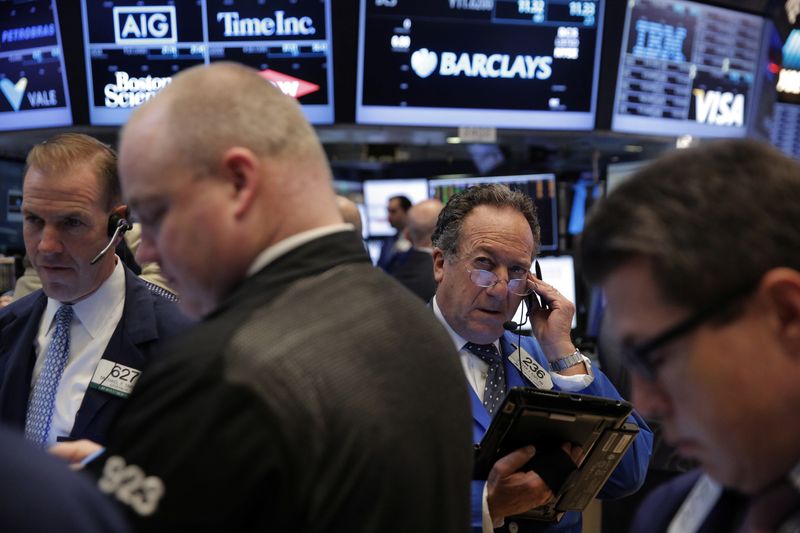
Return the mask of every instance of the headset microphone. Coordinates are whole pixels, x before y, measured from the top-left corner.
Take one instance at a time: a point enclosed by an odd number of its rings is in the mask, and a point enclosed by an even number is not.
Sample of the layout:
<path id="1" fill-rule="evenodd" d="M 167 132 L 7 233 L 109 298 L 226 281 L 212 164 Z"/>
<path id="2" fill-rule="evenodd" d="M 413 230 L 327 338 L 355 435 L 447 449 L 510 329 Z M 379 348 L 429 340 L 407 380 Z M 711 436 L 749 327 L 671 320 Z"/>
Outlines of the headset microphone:
<path id="1" fill-rule="evenodd" d="M 128 230 L 132 229 L 132 225 L 124 218 L 117 214 L 113 214 L 109 217 L 108 230 L 110 235 L 110 239 L 107 245 L 91 260 L 90 264 L 93 265 L 99 261 L 111 248 L 118 237 Z"/>
<path id="2" fill-rule="evenodd" d="M 520 328 L 525 323 L 519 324 L 517 322 L 511 321 L 510 320 L 503 323 L 503 328 L 508 331 L 512 331 L 513 332 Z"/>

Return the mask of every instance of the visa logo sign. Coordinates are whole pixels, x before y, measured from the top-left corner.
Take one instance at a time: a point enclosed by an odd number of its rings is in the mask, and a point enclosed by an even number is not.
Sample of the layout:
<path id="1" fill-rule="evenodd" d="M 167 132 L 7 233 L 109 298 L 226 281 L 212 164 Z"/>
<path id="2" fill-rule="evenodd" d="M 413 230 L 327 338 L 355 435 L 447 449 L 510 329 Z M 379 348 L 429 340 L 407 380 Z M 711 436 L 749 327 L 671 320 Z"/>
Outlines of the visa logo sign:
<path id="1" fill-rule="evenodd" d="M 113 19 L 116 44 L 172 44 L 177 43 L 177 34 L 176 11 L 175 6 L 125 6 L 123 7 L 113 7 Z"/>
<path id="2" fill-rule="evenodd" d="M 730 92 L 710 91 L 706 91 L 702 89 L 694 89 L 693 93 L 695 100 L 695 120 L 699 123 L 723 126 L 735 126 L 739 127 L 743 126 L 744 119 L 745 97 L 743 94 L 735 94 Z"/>

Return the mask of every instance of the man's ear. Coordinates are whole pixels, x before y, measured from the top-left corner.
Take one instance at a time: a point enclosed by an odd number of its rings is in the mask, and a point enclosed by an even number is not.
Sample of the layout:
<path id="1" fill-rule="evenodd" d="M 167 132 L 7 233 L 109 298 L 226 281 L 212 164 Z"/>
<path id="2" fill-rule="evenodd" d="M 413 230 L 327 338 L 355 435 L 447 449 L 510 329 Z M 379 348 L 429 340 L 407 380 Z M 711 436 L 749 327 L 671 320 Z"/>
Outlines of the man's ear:
<path id="1" fill-rule="evenodd" d="M 434 278 L 437 284 L 441 282 L 443 278 L 444 274 L 444 265 L 445 259 L 444 254 L 440 248 L 434 247 L 432 252 L 433 266 Z"/>
<path id="2" fill-rule="evenodd" d="M 239 217 L 246 213 L 254 202 L 258 190 L 261 184 L 262 162 L 251 150 L 241 147 L 232 147 L 224 152 L 221 161 L 223 177 L 227 180 L 232 187 L 232 198 L 235 203 L 234 214 Z"/>
<path id="3" fill-rule="evenodd" d="M 768 300 L 775 312 L 778 322 L 778 341 L 784 346 L 785 352 L 796 357 L 800 357 L 800 272 L 790 268 L 781 267 L 770 270 L 762 277 L 759 290 Z"/>

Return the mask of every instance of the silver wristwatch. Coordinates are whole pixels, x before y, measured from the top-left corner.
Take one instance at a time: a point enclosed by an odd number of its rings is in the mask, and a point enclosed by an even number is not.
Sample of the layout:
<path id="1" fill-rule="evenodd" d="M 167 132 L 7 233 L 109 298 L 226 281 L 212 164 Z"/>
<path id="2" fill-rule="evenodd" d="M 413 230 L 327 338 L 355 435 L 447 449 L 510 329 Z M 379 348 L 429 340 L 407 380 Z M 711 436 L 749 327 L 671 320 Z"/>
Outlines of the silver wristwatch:
<path id="1" fill-rule="evenodd" d="M 580 363 L 584 363 L 584 357 L 580 351 L 576 347 L 575 351 L 568 355 L 554 361 L 550 361 L 549 364 L 551 370 L 557 372 L 565 370 Z"/>

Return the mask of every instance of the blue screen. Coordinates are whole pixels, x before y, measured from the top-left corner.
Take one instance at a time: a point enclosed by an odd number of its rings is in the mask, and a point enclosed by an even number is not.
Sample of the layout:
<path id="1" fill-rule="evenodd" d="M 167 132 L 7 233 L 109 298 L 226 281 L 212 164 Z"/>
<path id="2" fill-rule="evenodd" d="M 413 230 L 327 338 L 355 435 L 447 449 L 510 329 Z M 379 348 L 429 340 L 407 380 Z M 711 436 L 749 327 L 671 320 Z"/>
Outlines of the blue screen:
<path id="1" fill-rule="evenodd" d="M 8 1 L 0 2 L 0 94 L 0 130 L 9 130 L 47 127 L 68 126 L 72 124 L 72 116 L 67 85 L 57 12 L 54 0 L 34 0 L 25 2 Z"/>

